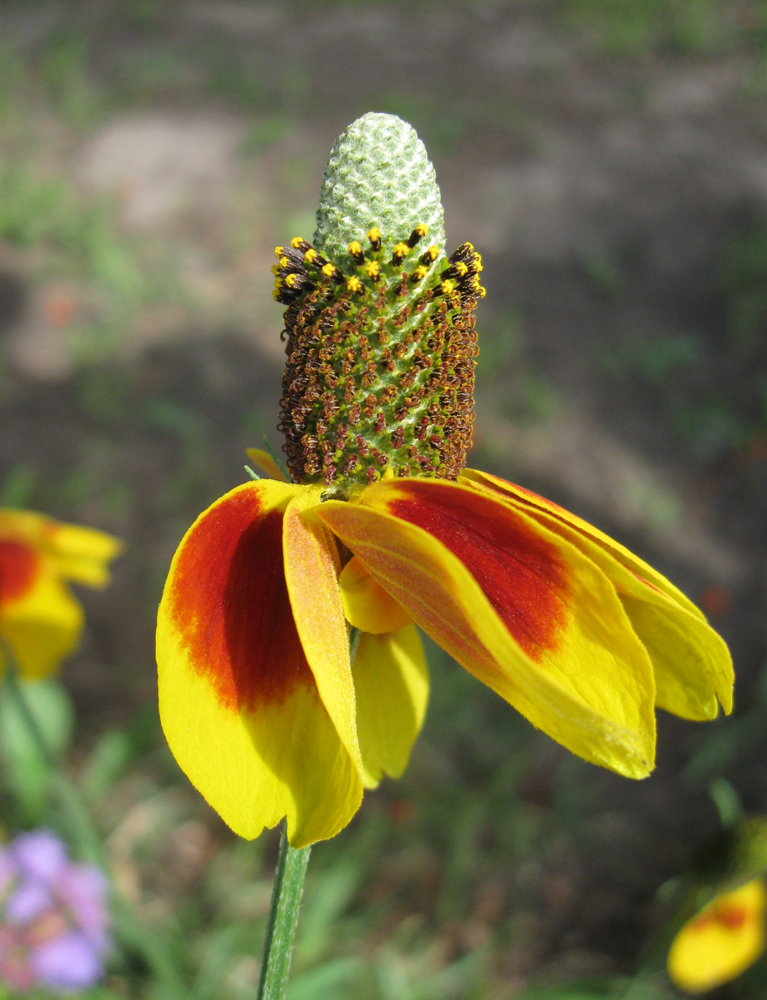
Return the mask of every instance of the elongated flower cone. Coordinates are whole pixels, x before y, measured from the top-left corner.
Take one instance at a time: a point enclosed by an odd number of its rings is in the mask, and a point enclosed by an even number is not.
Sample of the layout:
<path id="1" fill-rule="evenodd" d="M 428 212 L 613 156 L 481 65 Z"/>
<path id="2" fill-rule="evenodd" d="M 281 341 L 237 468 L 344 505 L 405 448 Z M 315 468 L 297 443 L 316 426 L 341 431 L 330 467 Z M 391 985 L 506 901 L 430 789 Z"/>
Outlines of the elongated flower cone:
<path id="1" fill-rule="evenodd" d="M 200 515 L 175 553 L 159 610 L 157 640 L 160 710 L 167 741 L 189 778 L 238 834 L 251 838 L 287 817 L 288 840 L 296 847 L 335 835 L 358 810 L 364 789 L 403 772 L 424 718 L 429 680 L 416 625 L 536 726 L 588 761 L 637 779 L 649 775 L 654 763 L 656 705 L 688 719 L 708 720 L 732 706 L 732 667 L 727 649 L 696 607 L 667 580 L 617 542 L 552 502 L 494 476 L 464 467 L 474 422 L 475 308 L 483 296 L 481 255 L 466 241 L 447 256 L 438 186 L 423 145 L 410 126 L 391 115 L 366 114 L 335 142 L 324 180 L 313 243 L 298 235 L 276 250 L 274 297 L 284 305 L 286 362 L 279 413 L 288 473 L 255 448 L 248 453 L 268 478 L 236 487 Z"/>

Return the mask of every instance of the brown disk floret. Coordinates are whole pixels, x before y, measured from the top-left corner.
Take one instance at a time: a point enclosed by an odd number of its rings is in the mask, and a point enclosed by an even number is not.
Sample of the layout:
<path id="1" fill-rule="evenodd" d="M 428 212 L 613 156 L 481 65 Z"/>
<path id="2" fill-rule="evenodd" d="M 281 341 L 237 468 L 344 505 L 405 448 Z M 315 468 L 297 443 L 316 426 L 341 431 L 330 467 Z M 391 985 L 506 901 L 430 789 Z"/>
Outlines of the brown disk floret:
<path id="1" fill-rule="evenodd" d="M 287 461 L 293 482 L 334 484 L 342 490 L 377 480 L 388 466 L 399 476 L 426 475 L 455 479 L 464 464 L 472 440 L 474 372 L 477 344 L 473 315 L 477 300 L 485 294 L 479 280 L 482 261 L 470 243 L 464 244 L 447 260 L 433 246 L 420 254 L 414 250 L 426 234 L 426 226 L 419 226 L 385 258 L 379 231 L 374 225 L 367 235 L 368 250 L 355 240 L 348 247 L 354 273 L 346 273 L 302 239 L 293 239 L 290 248 L 277 247 L 275 297 L 288 306 L 284 314 L 287 361 L 282 386 L 279 429 L 285 434 Z"/>

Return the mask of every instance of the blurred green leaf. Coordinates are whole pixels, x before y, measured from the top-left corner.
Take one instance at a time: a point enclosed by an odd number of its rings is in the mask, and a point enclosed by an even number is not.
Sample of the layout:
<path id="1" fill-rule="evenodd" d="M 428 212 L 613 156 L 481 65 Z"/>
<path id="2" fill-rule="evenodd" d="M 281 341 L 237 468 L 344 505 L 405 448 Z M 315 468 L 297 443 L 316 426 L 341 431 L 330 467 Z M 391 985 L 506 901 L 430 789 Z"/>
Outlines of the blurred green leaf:
<path id="1" fill-rule="evenodd" d="M 95 801 L 110 790 L 133 760 L 150 746 L 155 737 L 159 723 L 156 711 L 153 706 L 151 710 L 140 712 L 127 726 L 110 730 L 102 734 L 95 744 L 83 771 L 80 783 L 84 797 L 90 801 Z"/>
<path id="2" fill-rule="evenodd" d="M 5 686 L 0 693 L 0 749 L 10 785 L 21 803 L 27 820 L 33 822 L 42 819 L 51 782 L 50 769 L 15 701 Z M 37 724 L 48 749 L 56 757 L 61 756 L 70 746 L 74 729 L 75 717 L 74 707 L 65 688 L 53 678 L 34 682 L 18 681 L 20 692 Z"/>
<path id="3" fill-rule="evenodd" d="M 334 868 L 324 872 L 318 880 L 312 880 L 303 905 L 299 927 L 300 954 L 307 965 L 317 960 L 328 948 L 336 931 L 336 923 L 338 919 L 348 907 L 358 890 L 363 874 L 361 866 L 352 862 L 339 861 Z"/>
<path id="4" fill-rule="evenodd" d="M 287 1000 L 327 1000 L 328 996 L 339 1000 L 343 996 L 352 996 L 344 992 L 338 992 L 355 981 L 363 968 L 361 960 L 352 958 L 342 958 L 327 962 L 307 972 L 292 979 L 287 988 Z"/>

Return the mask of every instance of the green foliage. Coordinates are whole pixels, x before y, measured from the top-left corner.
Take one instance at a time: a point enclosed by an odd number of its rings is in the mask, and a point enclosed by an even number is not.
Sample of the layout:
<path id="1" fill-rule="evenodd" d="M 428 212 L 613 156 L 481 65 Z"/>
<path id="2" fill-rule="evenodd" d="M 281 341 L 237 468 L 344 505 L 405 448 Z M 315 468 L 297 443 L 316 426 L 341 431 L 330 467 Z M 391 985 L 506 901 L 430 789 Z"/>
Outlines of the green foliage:
<path id="1" fill-rule="evenodd" d="M 25 718 L 19 710 L 18 703 L 9 693 L 6 686 L 0 689 L 0 758 L 9 788 L 13 791 L 19 810 L 19 820 L 24 823 L 39 824 L 45 815 L 51 784 L 51 774 L 48 762 L 41 754 L 38 743 L 31 734 Z M 71 744 L 75 719 L 72 702 L 64 687 L 55 678 L 32 682 L 18 681 L 20 692 L 50 751 L 57 757 L 63 756 Z"/>
<path id="2" fill-rule="evenodd" d="M 609 375 L 635 375 L 656 386 L 662 386 L 675 376 L 683 372 L 692 369 L 702 361 L 704 356 L 704 348 L 699 338 L 691 334 L 679 334 L 648 342 L 628 341 L 608 354 L 599 354 L 599 364 Z"/>
<path id="3" fill-rule="evenodd" d="M 88 72 L 89 44 L 86 36 L 70 29 L 55 34 L 47 39 L 40 58 L 40 73 L 42 80 L 59 112 L 74 126 L 83 126 L 90 122 L 97 106 Z"/>
<path id="4" fill-rule="evenodd" d="M 610 0 L 609 4 L 600 0 L 558 0 L 557 9 L 562 22 L 585 36 L 593 50 L 605 57 L 638 56 L 649 54 L 675 54 L 690 57 L 730 53 L 738 47 L 763 48 L 767 43 L 767 12 L 761 0 L 753 0 L 736 5 L 729 0 Z"/>
<path id="5" fill-rule="evenodd" d="M 7 166 L 0 170 L 0 238 L 18 246 L 30 246 L 44 240 L 59 241 L 67 223 L 68 208 L 65 188 L 61 181 L 52 179 L 36 179 L 25 170 Z"/>

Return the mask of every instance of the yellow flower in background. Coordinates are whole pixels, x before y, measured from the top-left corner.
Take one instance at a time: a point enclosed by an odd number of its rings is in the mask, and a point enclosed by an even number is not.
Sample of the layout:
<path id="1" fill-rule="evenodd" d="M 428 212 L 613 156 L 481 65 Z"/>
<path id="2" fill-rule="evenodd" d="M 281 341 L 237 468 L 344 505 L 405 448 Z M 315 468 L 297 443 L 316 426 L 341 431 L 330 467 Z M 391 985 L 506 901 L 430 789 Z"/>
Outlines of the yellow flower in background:
<path id="1" fill-rule="evenodd" d="M 279 418 L 292 482 L 286 482 L 274 460 L 254 450 L 250 455 L 271 478 L 244 484 L 215 502 L 190 528 L 174 556 L 158 613 L 157 651 L 160 716 L 172 752 L 194 785 L 237 833 L 250 839 L 287 817 L 288 840 L 296 848 L 333 836 L 354 817 L 365 788 L 402 773 L 424 718 L 429 681 L 416 624 L 460 664 L 550 736 L 586 760 L 633 778 L 645 777 L 654 766 L 656 705 L 687 719 L 706 720 L 732 708 L 732 666 L 726 646 L 694 605 L 660 574 L 609 537 L 551 502 L 492 475 L 463 468 L 471 440 L 476 339 L 473 310 L 482 294 L 480 257 L 468 242 L 446 257 L 441 204 L 432 166 L 412 128 L 390 115 L 365 115 L 337 140 L 323 183 L 315 246 L 298 237 L 277 250 L 275 297 L 285 305 L 286 364 Z M 362 633 L 353 656 L 350 626 Z"/>
<path id="2" fill-rule="evenodd" d="M 671 978 L 677 986 L 689 993 L 703 993 L 736 978 L 758 959 L 765 949 L 765 912 L 767 908 L 767 889 L 762 879 L 757 878 L 732 891 L 719 894 L 702 910 L 682 927 L 672 943 L 668 957 L 668 970 Z"/>
<path id="3" fill-rule="evenodd" d="M 62 659 L 76 647 L 83 625 L 83 610 L 68 588 L 67 580 L 98 588 L 104 587 L 109 581 L 108 565 L 121 551 L 122 545 L 116 538 L 98 530 L 57 522 L 41 514 L 22 510 L 0 509 L 0 676 L 7 667 L 7 649 L 24 679 L 39 679 L 54 672 Z"/>

